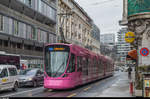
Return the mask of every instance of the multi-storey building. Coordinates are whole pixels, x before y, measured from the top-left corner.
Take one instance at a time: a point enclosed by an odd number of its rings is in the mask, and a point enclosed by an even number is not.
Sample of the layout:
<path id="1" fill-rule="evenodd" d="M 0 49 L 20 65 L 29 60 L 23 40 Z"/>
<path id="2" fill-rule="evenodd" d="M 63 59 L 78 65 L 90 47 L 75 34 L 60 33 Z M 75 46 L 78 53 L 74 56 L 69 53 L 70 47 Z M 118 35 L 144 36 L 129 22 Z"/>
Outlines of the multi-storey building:
<path id="1" fill-rule="evenodd" d="M 43 63 L 43 48 L 45 43 L 51 43 L 56 42 L 56 19 L 57 7 L 56 5 L 57 1 L 55 0 L 0 0 L 0 49 L 1 51 L 5 51 L 7 53 L 18 54 L 20 55 L 22 60 L 27 60 L 29 64 L 29 66 L 33 66 L 42 65 Z"/>
<path id="2" fill-rule="evenodd" d="M 128 31 L 127 28 L 123 28 L 119 30 L 121 31 L 118 32 L 118 36 L 117 49 L 117 56 L 120 62 L 125 63 L 126 63 L 126 55 L 127 57 L 129 50 L 130 52 L 130 44 L 128 43 L 126 43 L 125 38 L 125 33 L 129 32 Z"/>
<path id="3" fill-rule="evenodd" d="M 114 46 L 115 44 L 115 34 L 111 33 L 107 34 L 101 34 L 100 37 L 100 42 L 103 44 L 105 44 L 109 46 Z"/>
<path id="4" fill-rule="evenodd" d="M 80 46 L 89 48 L 90 44 L 91 46 L 92 40 L 91 35 L 90 35 L 92 28 L 92 23 L 91 25 L 92 20 L 84 10 L 73 0 L 58 0 L 58 30 L 57 28 L 58 32 L 58 36 L 60 36 L 61 31 L 60 33 L 59 27 L 62 27 L 63 28 L 63 32 L 65 39 L 68 43 L 72 43 L 80 45 Z"/>

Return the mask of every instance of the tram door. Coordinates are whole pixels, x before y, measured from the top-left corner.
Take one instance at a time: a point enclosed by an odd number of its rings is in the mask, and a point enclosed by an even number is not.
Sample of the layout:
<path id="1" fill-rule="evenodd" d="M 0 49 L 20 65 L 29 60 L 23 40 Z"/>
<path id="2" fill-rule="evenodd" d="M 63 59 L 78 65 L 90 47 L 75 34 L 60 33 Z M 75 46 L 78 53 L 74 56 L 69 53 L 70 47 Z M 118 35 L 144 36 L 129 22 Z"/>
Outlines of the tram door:
<path id="1" fill-rule="evenodd" d="M 77 80 L 78 84 L 82 84 L 82 57 L 78 56 L 77 56 L 77 77 L 78 79 Z"/>

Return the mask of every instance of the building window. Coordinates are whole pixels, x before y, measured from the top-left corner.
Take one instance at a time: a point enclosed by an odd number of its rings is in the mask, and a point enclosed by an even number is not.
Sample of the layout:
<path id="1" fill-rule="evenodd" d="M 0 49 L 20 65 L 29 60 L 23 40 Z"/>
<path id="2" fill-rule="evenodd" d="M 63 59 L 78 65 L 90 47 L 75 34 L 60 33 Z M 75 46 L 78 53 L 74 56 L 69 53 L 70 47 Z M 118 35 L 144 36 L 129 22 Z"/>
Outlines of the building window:
<path id="1" fill-rule="evenodd" d="M 0 40 L 0 46 L 2 46 L 2 40 Z"/>
<path id="2" fill-rule="evenodd" d="M 4 46 L 7 47 L 8 47 L 8 41 L 4 40 Z"/>
<path id="3" fill-rule="evenodd" d="M 19 32 L 19 28 L 18 30 L 19 26 L 18 21 L 14 20 L 13 23 L 14 21 L 14 36 L 18 36 Z"/>
<path id="4" fill-rule="evenodd" d="M 3 31 L 3 17 L 4 16 L 0 15 L 0 31 Z"/>
<path id="5" fill-rule="evenodd" d="M 30 0 L 25 0 L 25 4 L 29 6 L 30 8 L 32 5 L 32 1 Z"/>
<path id="6" fill-rule="evenodd" d="M 30 39 L 31 41 L 31 31 L 32 27 L 29 25 L 27 25 L 27 39 Z"/>
<path id="7" fill-rule="evenodd" d="M 12 35 L 13 27 L 13 21 L 10 17 L 9 19 L 9 34 Z"/>
<path id="8" fill-rule="evenodd" d="M 36 29 L 34 28 L 31 29 L 31 34 L 32 40 L 37 40 L 37 38 Z"/>
<path id="9" fill-rule="evenodd" d="M 21 47 L 22 47 L 20 43 L 17 43 L 17 48 L 21 49 Z"/>
<path id="10" fill-rule="evenodd" d="M 16 48 L 16 43 L 12 42 L 12 48 Z"/>
<path id="11" fill-rule="evenodd" d="M 47 32 L 43 31 L 39 29 L 38 30 L 38 40 L 39 42 L 43 42 L 46 43 L 47 41 Z"/>
<path id="12" fill-rule="evenodd" d="M 21 22 L 19 22 L 19 31 L 20 37 L 27 39 L 26 38 L 26 24 L 25 24 Z"/>
<path id="13" fill-rule="evenodd" d="M 38 31 L 38 41 L 41 42 L 41 32 L 39 28 Z"/>

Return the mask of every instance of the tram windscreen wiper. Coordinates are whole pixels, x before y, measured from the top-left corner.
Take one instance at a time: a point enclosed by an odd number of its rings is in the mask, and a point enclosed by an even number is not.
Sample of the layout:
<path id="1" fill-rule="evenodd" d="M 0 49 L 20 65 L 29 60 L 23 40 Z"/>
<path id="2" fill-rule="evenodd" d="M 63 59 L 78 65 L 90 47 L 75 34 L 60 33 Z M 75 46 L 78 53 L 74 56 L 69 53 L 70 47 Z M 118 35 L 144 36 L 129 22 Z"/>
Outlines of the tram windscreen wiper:
<path id="1" fill-rule="evenodd" d="M 56 72 L 53 76 L 53 77 L 57 77 L 56 76 L 58 72 L 61 68 L 61 66 L 62 68 L 65 62 L 63 62 L 60 66 Z"/>

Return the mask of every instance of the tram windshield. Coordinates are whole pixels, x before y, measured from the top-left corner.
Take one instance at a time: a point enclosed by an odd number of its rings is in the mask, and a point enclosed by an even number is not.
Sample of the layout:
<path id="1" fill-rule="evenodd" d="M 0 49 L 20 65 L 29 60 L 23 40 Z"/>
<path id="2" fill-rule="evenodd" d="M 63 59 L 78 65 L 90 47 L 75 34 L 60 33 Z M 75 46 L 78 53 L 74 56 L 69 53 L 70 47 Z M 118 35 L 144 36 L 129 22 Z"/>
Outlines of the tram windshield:
<path id="1" fill-rule="evenodd" d="M 46 73 L 49 75 L 47 76 L 54 77 L 59 77 L 64 73 L 66 68 L 69 55 L 69 51 L 63 50 L 61 49 L 60 51 L 60 47 L 59 49 L 58 47 L 56 51 L 55 49 L 57 48 L 54 48 L 48 47 L 50 48 L 46 48 L 45 57 L 45 63 L 46 69 L 45 67 Z"/>

